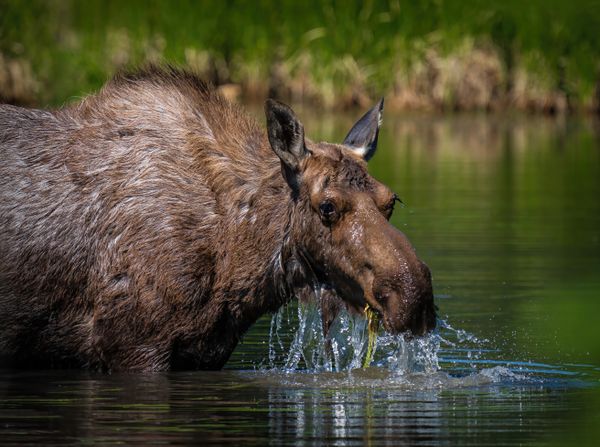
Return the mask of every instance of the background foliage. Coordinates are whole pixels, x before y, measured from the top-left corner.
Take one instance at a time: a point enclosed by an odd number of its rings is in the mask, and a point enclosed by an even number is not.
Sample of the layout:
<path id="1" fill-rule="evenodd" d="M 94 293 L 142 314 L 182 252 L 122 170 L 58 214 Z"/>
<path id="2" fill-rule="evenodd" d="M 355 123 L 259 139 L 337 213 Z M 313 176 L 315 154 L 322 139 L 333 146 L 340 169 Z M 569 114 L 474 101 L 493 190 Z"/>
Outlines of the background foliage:
<path id="1" fill-rule="evenodd" d="M 509 105 L 530 109 L 551 111 L 573 108 L 597 108 L 600 50 L 600 3 L 596 0 L 543 0 L 490 2 L 479 0 L 428 0 L 420 1 L 382 0 L 348 1 L 290 0 L 272 1 L 220 0 L 193 1 L 133 0 L 125 2 L 114 0 L 0 0 L 0 92 L 7 100 L 56 105 L 71 97 L 99 88 L 115 70 L 156 60 L 188 65 L 218 85 L 235 83 L 245 96 L 263 96 L 269 93 L 294 100 L 315 102 L 329 106 L 359 104 L 383 93 L 397 100 L 389 102 L 405 108 L 494 108 Z"/>

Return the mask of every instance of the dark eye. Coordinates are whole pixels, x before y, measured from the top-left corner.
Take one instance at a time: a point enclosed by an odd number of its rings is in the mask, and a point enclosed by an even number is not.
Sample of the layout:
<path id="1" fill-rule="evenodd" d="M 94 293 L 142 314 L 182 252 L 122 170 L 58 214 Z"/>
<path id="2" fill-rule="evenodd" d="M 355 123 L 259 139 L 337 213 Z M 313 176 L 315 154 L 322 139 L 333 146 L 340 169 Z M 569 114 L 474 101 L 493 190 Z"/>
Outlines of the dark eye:
<path id="1" fill-rule="evenodd" d="M 322 217 L 325 220 L 331 222 L 333 219 L 336 213 L 336 208 L 334 203 L 330 201 L 324 201 L 319 205 L 319 209 Z"/>

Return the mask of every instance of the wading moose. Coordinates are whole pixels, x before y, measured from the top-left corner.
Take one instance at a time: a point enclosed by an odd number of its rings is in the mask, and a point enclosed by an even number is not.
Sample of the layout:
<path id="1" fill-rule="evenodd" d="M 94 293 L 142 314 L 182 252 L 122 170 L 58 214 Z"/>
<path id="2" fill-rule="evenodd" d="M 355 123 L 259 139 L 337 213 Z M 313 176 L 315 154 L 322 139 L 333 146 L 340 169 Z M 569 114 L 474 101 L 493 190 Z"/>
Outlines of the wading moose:
<path id="1" fill-rule="evenodd" d="M 355 124 L 342 144 L 316 143 L 305 138 L 303 126 L 288 106 L 269 99 L 266 104 L 267 131 L 193 75 L 179 69 L 154 67 L 132 74 L 119 74 L 97 94 L 57 111 L 30 110 L 6 105 L 0 106 L 0 355 L 4 360 L 28 366 L 83 367 L 106 371 L 118 370 L 221 369 L 247 329 L 264 313 L 274 311 L 301 290 L 328 289 L 328 303 L 336 299 L 360 313 L 367 304 L 376 311 L 388 331 L 422 333 L 436 325 L 430 271 L 417 257 L 406 237 L 388 223 L 397 196 L 367 173 L 366 162 L 375 150 L 383 105 L 381 101 Z"/>

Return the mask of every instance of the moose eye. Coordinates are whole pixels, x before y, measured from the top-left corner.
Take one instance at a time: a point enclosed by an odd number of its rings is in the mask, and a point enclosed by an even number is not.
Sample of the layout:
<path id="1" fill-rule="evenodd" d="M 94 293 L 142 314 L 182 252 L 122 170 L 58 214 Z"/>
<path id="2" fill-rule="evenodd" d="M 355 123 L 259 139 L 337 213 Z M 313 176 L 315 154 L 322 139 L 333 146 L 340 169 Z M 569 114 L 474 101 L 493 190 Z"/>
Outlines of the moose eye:
<path id="1" fill-rule="evenodd" d="M 319 208 L 322 218 L 328 221 L 332 220 L 336 212 L 336 208 L 334 204 L 330 201 L 325 201 L 320 204 Z"/>

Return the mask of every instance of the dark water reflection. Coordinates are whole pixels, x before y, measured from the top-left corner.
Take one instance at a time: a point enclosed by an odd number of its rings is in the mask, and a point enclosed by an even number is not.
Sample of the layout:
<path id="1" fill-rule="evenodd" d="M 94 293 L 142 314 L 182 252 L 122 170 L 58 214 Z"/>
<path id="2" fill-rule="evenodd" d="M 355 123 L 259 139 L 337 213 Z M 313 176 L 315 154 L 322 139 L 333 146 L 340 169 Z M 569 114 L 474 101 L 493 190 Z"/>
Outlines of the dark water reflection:
<path id="1" fill-rule="evenodd" d="M 371 172 L 398 192 L 407 206 L 397 210 L 392 221 L 407 234 L 421 256 L 431 267 L 439 312 L 454 327 L 488 340 L 474 359 L 468 346 L 442 349 L 439 354 L 442 371 L 430 376 L 396 376 L 373 369 L 364 372 L 333 374 L 253 370 L 267 359 L 270 317 L 262 319 L 247 335 L 224 371 L 140 375 L 128 374 L 101 375 L 70 371 L 0 371 L 0 444 L 108 444 L 126 442 L 140 445 L 181 443 L 203 445 L 227 442 L 262 445 L 453 445 L 594 444 L 598 437 L 600 357 L 600 162 L 599 126 L 592 121 L 517 117 L 459 116 L 455 117 L 387 117 Z M 341 140 L 354 117 L 320 117 L 306 110 L 305 128 L 316 139 Z"/>
<path id="2" fill-rule="evenodd" d="M 41 444 L 87 443 L 110 444 L 123 442 L 145 444 L 180 442 L 202 445 L 227 441 L 261 445 L 310 444 L 345 445 L 426 445 L 442 443 L 469 445 L 497 445 L 500 438 L 505 444 L 544 440 L 570 423 L 563 409 L 577 411 L 580 389 L 509 384 L 450 390 L 387 390 L 383 388 L 357 387 L 337 389 L 307 386 L 306 381 L 296 384 L 269 377 L 265 373 L 233 372 L 204 372 L 140 375 L 117 375 L 107 376 L 60 371 L 30 373 L 1 372 L 2 394 L 0 418 L 3 446 L 14 443 Z"/>

